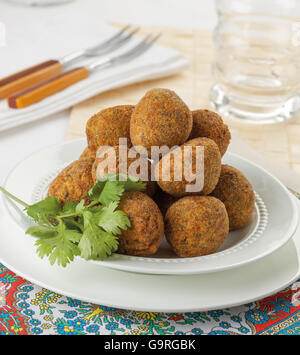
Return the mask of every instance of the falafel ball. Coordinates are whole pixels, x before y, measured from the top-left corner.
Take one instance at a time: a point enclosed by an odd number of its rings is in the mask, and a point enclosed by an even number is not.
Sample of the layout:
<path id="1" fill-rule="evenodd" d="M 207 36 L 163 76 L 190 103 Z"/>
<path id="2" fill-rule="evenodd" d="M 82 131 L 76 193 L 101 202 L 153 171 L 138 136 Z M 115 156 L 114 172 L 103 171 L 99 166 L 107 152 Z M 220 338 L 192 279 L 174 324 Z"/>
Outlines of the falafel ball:
<path id="1" fill-rule="evenodd" d="M 115 173 L 118 174 L 129 175 L 135 177 L 139 177 L 139 175 L 143 175 L 139 167 L 133 171 L 130 170 L 131 164 L 136 162 L 144 165 L 147 170 L 145 172 L 147 176 L 142 176 L 141 181 L 144 181 L 146 184 L 146 188 L 145 193 L 150 196 L 153 196 L 155 193 L 157 185 L 155 181 L 151 181 L 151 162 L 142 157 L 129 158 L 129 148 L 123 145 L 127 152 L 125 157 L 128 159 L 123 160 L 122 155 L 119 150 L 122 146 L 116 146 L 114 147 L 107 147 L 103 149 L 101 156 L 97 157 L 93 163 L 92 172 L 92 176 L 94 182 L 101 177 L 106 174 L 110 174 L 110 167 L 115 168 Z M 110 150 L 114 149 L 115 155 L 111 154 Z M 99 165 L 103 162 L 103 166 Z"/>
<path id="2" fill-rule="evenodd" d="M 175 149 L 164 156 L 162 158 L 157 164 L 155 168 L 155 176 L 161 189 L 167 193 L 175 197 L 181 197 L 187 195 L 208 195 L 213 191 L 220 177 L 221 165 L 221 156 L 217 144 L 212 140 L 208 138 L 196 138 Z M 197 179 L 203 182 L 197 191 L 191 192 L 187 191 L 187 185 L 192 185 L 197 183 Z M 192 148 L 192 155 L 190 160 L 187 160 L 184 153 L 184 147 L 191 146 Z M 203 147 L 204 158 L 202 153 L 197 155 L 197 147 Z M 178 171 L 182 171 L 182 178 L 178 176 Z M 200 178 L 202 174 L 203 179 Z"/>
<path id="3" fill-rule="evenodd" d="M 81 159 L 73 162 L 61 171 L 59 174 L 51 184 L 48 191 L 48 196 L 55 196 L 64 204 L 69 201 L 80 201 L 83 199 L 87 200 L 87 192 L 94 184 L 91 171 L 93 163 L 88 159 Z"/>
<path id="4" fill-rule="evenodd" d="M 135 191 L 136 192 L 128 192 L 124 193 L 120 200 L 119 209 L 126 213 L 129 218 L 131 226 L 128 230 L 123 230 L 121 235 L 119 237 L 119 242 L 118 253 L 136 256 L 148 256 L 156 253 L 161 243 L 164 233 L 164 224 L 162 215 L 158 207 L 150 197 L 143 193 Z"/>
<path id="5" fill-rule="evenodd" d="M 226 208 L 228 214 L 230 230 L 235 230 L 246 226 L 249 222 L 253 214 L 255 203 L 255 195 L 252 186 L 245 176 L 237 169 L 228 165 L 222 165 L 220 178 L 218 183 L 211 195 L 217 198 L 223 202 Z"/>
<path id="6" fill-rule="evenodd" d="M 173 250 L 179 257 L 195 257 L 215 253 L 219 248 L 227 237 L 229 230 L 229 225 L 228 216 L 224 204 L 219 200 L 210 196 L 189 196 L 181 199 L 174 203 L 168 210 L 165 217 L 165 235 Z"/>
<path id="7" fill-rule="evenodd" d="M 183 144 L 188 138 L 191 132 L 193 123 L 192 114 L 187 106 L 175 92 L 167 89 L 153 89 L 148 91 L 135 107 L 130 122 L 130 135 L 132 143 L 135 147 L 141 146 L 147 148 L 149 153 L 152 146 L 166 146 L 171 147 Z"/>
<path id="8" fill-rule="evenodd" d="M 94 161 L 96 157 L 96 152 L 91 150 L 89 147 L 86 147 L 85 149 L 80 156 L 78 160 L 83 160 L 87 159 L 93 162 L 94 162 Z"/>
<path id="9" fill-rule="evenodd" d="M 105 109 L 94 115 L 88 120 L 86 127 L 86 132 L 88 143 L 89 148 L 93 151 L 97 150 L 99 146 L 114 146 L 119 144 L 119 138 L 128 138 L 127 144 L 131 147 L 130 134 L 130 123 L 131 115 L 135 107 L 131 105 L 122 105 Z"/>
<path id="10" fill-rule="evenodd" d="M 199 137 L 206 137 L 211 139 L 215 141 L 219 148 L 222 157 L 227 150 L 231 139 L 231 135 L 227 125 L 223 121 L 221 117 L 217 113 L 207 110 L 197 110 L 192 112 L 193 120 L 193 127 L 189 139 L 193 139 Z"/>

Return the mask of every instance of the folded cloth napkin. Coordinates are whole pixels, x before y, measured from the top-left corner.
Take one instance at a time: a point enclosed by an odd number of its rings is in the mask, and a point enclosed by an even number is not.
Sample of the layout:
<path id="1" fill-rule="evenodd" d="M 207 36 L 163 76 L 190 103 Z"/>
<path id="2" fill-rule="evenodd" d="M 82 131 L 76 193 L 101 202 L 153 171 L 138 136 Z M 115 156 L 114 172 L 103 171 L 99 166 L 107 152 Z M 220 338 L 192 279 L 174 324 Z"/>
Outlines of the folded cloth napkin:
<path id="1" fill-rule="evenodd" d="M 0 101 L 0 131 L 1 131 L 40 119 L 70 107 L 77 103 L 108 90 L 146 80 L 154 79 L 170 75 L 176 73 L 185 68 L 188 64 L 187 60 L 178 52 L 155 44 L 149 50 L 129 63 L 93 72 L 90 77 L 68 88 L 33 105 L 23 109 L 12 109 L 8 107 L 6 101 Z M 134 38 L 124 46 L 111 54 L 114 55 L 124 52 L 139 43 L 140 39 Z M 76 63 L 67 69 L 82 66 L 97 61 L 100 57 L 95 57 L 80 61 L 80 63 Z M 113 27 L 107 25 L 104 32 L 103 40 L 118 31 Z M 53 53 L 52 58 L 56 56 L 58 58 L 69 52 L 65 53 Z M 37 60 L 33 60 L 31 64 L 35 64 Z M 45 61 L 50 57 L 44 57 Z"/>

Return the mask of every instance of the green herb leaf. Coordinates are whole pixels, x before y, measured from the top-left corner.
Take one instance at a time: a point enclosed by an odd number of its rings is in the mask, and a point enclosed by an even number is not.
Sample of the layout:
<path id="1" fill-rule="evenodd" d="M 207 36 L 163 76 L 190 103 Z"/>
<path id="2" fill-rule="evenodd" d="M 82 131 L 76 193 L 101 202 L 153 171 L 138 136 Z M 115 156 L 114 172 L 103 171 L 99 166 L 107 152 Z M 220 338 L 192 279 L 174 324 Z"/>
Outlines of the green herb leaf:
<path id="1" fill-rule="evenodd" d="M 120 199 L 124 191 L 124 187 L 122 183 L 118 181 L 113 181 L 107 180 L 106 182 L 100 181 L 102 180 L 97 180 L 94 186 L 89 190 L 88 194 L 88 198 L 91 200 L 96 201 L 104 205 L 108 205 L 111 202 L 115 201 L 119 202 Z"/>
<path id="2" fill-rule="evenodd" d="M 105 231 L 97 226 L 95 222 L 95 217 L 90 211 L 85 211 L 83 215 L 84 219 L 84 229 L 82 237 L 78 245 L 81 253 L 80 256 L 87 260 L 90 259 L 98 259 L 102 260 L 106 258 L 116 251 L 118 247 L 118 241 L 117 237 L 112 234 Z"/>
<path id="3" fill-rule="evenodd" d="M 75 218 L 64 218 L 63 221 L 67 228 L 68 229 L 77 231 L 81 233 L 82 233 L 83 229 L 83 219 L 81 218 L 77 218 L 77 216 L 75 220 Z"/>
<path id="4" fill-rule="evenodd" d="M 142 191 L 146 189 L 146 183 L 140 181 L 138 177 L 131 176 L 122 174 L 117 174 L 113 175 L 107 175 L 103 178 L 112 181 L 117 181 L 121 183 L 124 187 L 124 191 L 128 192 L 131 191 Z"/>
<path id="5" fill-rule="evenodd" d="M 122 195 L 124 191 L 144 191 L 146 188 L 146 184 L 140 181 L 135 177 L 131 177 L 124 175 L 107 175 L 102 178 L 97 180 L 93 187 L 89 190 L 88 194 L 88 198 L 93 201 L 97 201 L 106 206 L 110 203 L 115 201 L 119 202 Z"/>
<path id="6" fill-rule="evenodd" d="M 144 191 L 146 188 L 146 183 L 142 182 L 138 180 L 134 181 L 132 177 L 131 177 L 126 181 L 124 183 L 124 188 L 126 192 L 135 191 Z"/>
<path id="7" fill-rule="evenodd" d="M 117 181 L 107 181 L 100 195 L 99 202 L 104 205 L 107 205 L 114 201 L 119 202 L 122 195 L 124 191 L 124 186 L 121 182 Z"/>
<path id="8" fill-rule="evenodd" d="M 76 212 L 76 208 L 78 204 L 78 202 L 76 201 L 69 201 L 63 206 L 62 213 L 63 214 L 71 214 Z"/>
<path id="9" fill-rule="evenodd" d="M 86 209 L 85 205 L 85 201 L 83 200 L 81 200 L 77 205 L 75 209 L 76 213 L 81 213 Z"/>
<path id="10" fill-rule="evenodd" d="M 92 259 L 100 260 L 104 260 L 118 250 L 118 237 L 113 235 L 113 234 L 100 230 L 100 233 L 101 237 L 98 241 L 94 249 L 93 256 L 92 254 Z"/>
<path id="11" fill-rule="evenodd" d="M 107 207 L 103 207 L 102 211 L 95 216 L 96 219 L 97 217 L 97 222 L 98 226 L 102 227 L 106 232 L 109 232 L 115 235 L 121 233 L 121 229 L 125 230 L 130 227 L 130 221 L 126 214 L 122 211 L 119 210 L 115 211 L 118 206 L 118 202 L 111 202 Z"/>
<path id="12" fill-rule="evenodd" d="M 89 209 L 91 212 L 96 213 L 100 212 L 103 208 L 103 206 L 99 204 L 97 205 L 89 208 Z"/>
<path id="13" fill-rule="evenodd" d="M 53 237 L 57 235 L 57 230 L 55 227 L 45 226 L 32 226 L 27 229 L 26 234 L 29 234 L 33 236 L 42 238 Z"/>
<path id="14" fill-rule="evenodd" d="M 76 243 L 78 243 L 81 238 L 81 233 L 77 232 L 74 230 L 68 230 L 64 224 L 61 221 L 56 228 L 56 236 L 42 238 L 37 240 L 35 244 L 37 247 L 37 251 L 38 255 L 42 258 L 45 256 L 49 257 L 50 264 L 53 265 L 56 261 L 58 265 L 66 266 L 69 262 L 74 260 L 74 256 L 80 255 L 80 251 Z"/>
<path id="15" fill-rule="evenodd" d="M 75 201 L 67 202 L 62 209 L 59 199 L 55 197 L 48 197 L 37 203 L 29 206 L 25 203 L 2 188 L 0 190 L 10 198 L 24 206 L 28 215 L 33 218 L 38 225 L 33 226 L 27 229 L 26 233 L 38 238 L 35 244 L 37 247 L 37 254 L 42 258 L 48 256 L 51 264 L 57 263 L 59 265 L 66 266 L 69 262 L 74 260 L 74 256 L 79 255 L 86 259 L 98 259 L 102 260 L 106 258 L 118 249 L 118 236 L 122 231 L 130 228 L 130 221 L 128 217 L 124 212 L 117 209 L 122 194 L 126 191 L 142 191 L 147 186 L 136 178 L 118 175 L 108 175 L 103 179 L 97 181 L 88 193 L 88 198 L 92 201 L 88 206 L 85 200 L 78 202 Z"/>
<path id="16" fill-rule="evenodd" d="M 55 197 L 48 197 L 43 200 L 26 208 L 25 209 L 28 215 L 33 218 L 36 222 L 38 222 L 42 220 L 45 220 L 46 217 L 51 216 L 56 216 L 60 211 L 61 213 L 61 204 L 59 199 Z"/>
<path id="17" fill-rule="evenodd" d="M 105 185 L 106 181 L 102 181 L 98 179 L 93 186 L 88 192 L 87 195 L 89 199 L 90 200 L 95 201 L 99 201 L 100 199 L 101 193 Z"/>

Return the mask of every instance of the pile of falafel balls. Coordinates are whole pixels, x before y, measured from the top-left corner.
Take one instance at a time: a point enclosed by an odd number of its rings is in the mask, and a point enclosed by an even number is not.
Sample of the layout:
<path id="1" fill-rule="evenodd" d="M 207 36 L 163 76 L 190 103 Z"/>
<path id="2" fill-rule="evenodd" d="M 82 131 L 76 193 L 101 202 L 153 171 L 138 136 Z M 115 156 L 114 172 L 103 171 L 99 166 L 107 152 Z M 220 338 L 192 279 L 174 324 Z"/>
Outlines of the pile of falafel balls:
<path id="1" fill-rule="evenodd" d="M 227 149 L 231 138 L 229 130 L 219 115 L 207 110 L 190 111 L 188 107 L 176 93 L 167 89 L 151 89 L 135 106 L 123 105 L 105 109 L 90 118 L 86 126 L 88 146 L 78 159 L 65 168 L 50 185 L 48 195 L 58 197 L 63 204 L 69 201 L 79 201 L 86 198 L 87 192 L 99 177 L 96 173 L 98 165 L 104 158 L 96 158 L 97 148 L 104 146 L 114 146 L 118 160 L 118 150 L 119 138 L 128 138 L 128 148 L 143 146 L 149 151 L 152 146 L 166 146 L 170 147 L 186 145 L 194 147 L 201 146 L 204 150 L 204 188 L 198 193 L 186 193 L 186 185 L 191 183 L 184 180 L 176 182 L 171 173 L 171 181 L 161 181 L 164 155 L 154 168 L 158 181 L 147 181 L 145 192 L 127 192 L 123 194 L 118 208 L 127 214 L 132 225 L 119 236 L 119 253 L 137 256 L 147 256 L 156 254 L 164 235 L 178 257 L 195 257 L 215 253 L 227 237 L 229 232 L 244 227 L 249 223 L 254 209 L 255 197 L 251 184 L 243 174 L 232 166 L 223 165 L 221 160 Z M 169 159 L 174 170 L 178 162 L 171 153 Z M 150 171 L 152 163 L 145 156 Z M 136 159 L 128 159 L 128 165 Z"/>

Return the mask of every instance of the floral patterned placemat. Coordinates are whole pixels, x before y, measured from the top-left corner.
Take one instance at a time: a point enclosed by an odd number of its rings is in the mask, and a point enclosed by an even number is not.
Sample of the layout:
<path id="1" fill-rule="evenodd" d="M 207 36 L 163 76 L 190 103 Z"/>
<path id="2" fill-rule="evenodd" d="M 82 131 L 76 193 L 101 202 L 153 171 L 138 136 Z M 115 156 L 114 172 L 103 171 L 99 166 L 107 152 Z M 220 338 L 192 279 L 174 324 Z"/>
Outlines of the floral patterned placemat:
<path id="1" fill-rule="evenodd" d="M 203 312 L 171 313 L 164 313 L 129 311 L 88 303 L 62 296 L 51 291 L 32 284 L 18 276 L 0 264 L 0 335 L 11 334 L 50 334 L 69 335 L 92 334 L 129 334 L 138 335 L 147 334 L 162 335 L 166 334 L 177 335 L 186 334 L 190 335 L 211 334 L 281 334 L 300 335 L 300 283 L 299 282 L 275 295 L 256 302 L 228 309 Z"/>

